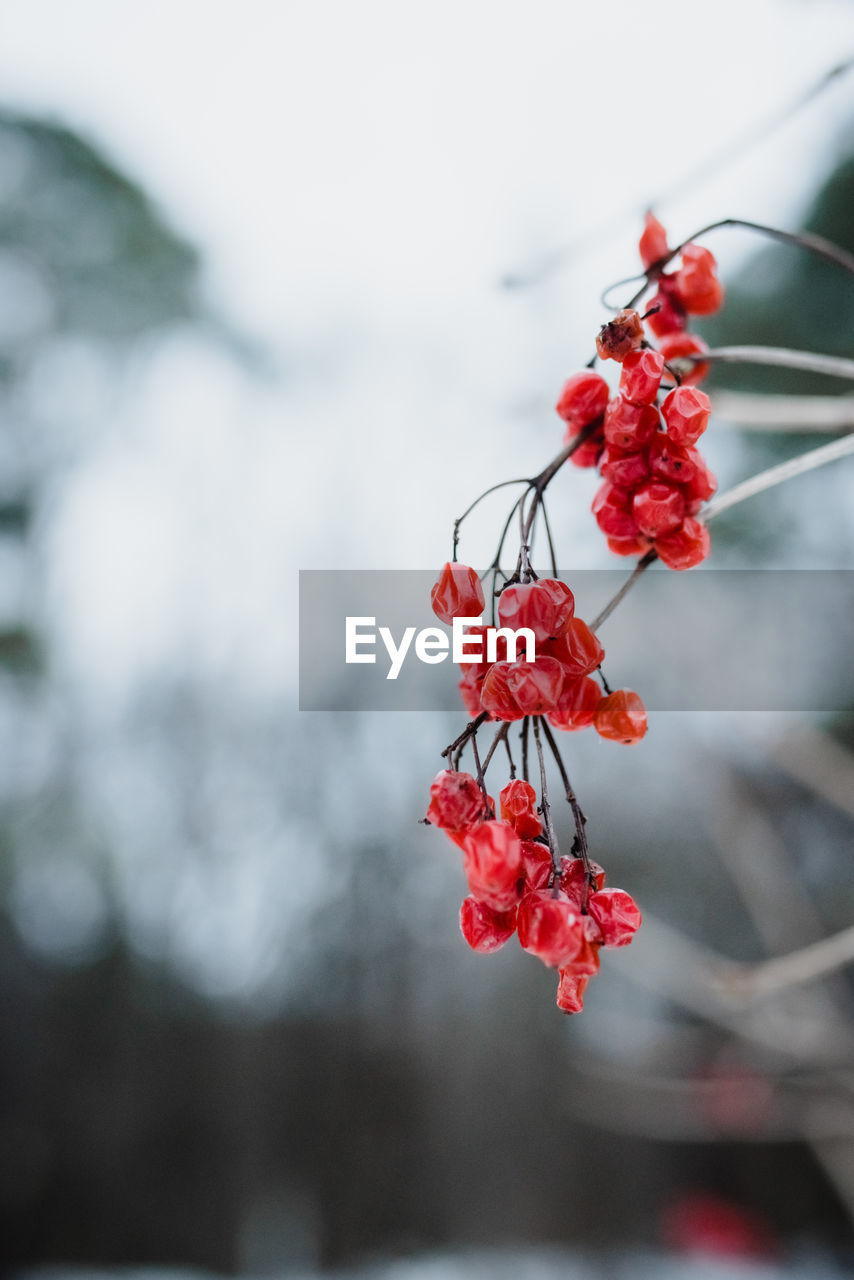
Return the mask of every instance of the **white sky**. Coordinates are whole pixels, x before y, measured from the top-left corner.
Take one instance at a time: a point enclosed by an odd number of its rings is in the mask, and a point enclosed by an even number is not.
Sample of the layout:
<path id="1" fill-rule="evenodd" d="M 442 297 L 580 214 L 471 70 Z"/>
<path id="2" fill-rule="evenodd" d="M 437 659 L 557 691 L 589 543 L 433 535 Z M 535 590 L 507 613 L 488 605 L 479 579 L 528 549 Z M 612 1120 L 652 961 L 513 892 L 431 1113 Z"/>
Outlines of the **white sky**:
<path id="1" fill-rule="evenodd" d="M 256 667 L 270 679 L 291 649 L 297 567 L 425 567 L 445 559 L 452 517 L 481 487 L 538 466 L 559 445 L 559 423 L 524 406 L 551 401 L 563 378 L 585 359 L 599 319 L 599 287 L 633 269 L 634 227 L 604 242 L 539 291 L 510 297 L 494 287 L 501 273 L 669 186 L 685 169 L 782 104 L 854 47 L 854 4 L 730 0 L 694 8 L 681 3 L 386 3 L 158 0 L 141 5 L 113 0 L 8 0 L 0 12 L 0 81 L 3 101 L 75 125 L 146 186 L 169 217 L 206 254 L 208 291 L 221 309 L 260 336 L 280 359 L 281 380 L 259 388 L 213 353 L 185 342 L 152 356 L 110 440 L 79 468 L 58 506 L 55 599 L 70 622 L 70 660 L 91 677 L 120 689 L 189 646 L 215 669 Z M 852 87 L 850 77 L 763 146 L 670 211 L 677 231 L 733 212 L 771 221 L 790 219 L 831 153 Z M 567 562 L 599 563 L 586 512 L 590 477 L 576 477 L 556 517 Z M 490 522 L 465 550 L 475 562 L 492 539 Z M 736 270 L 744 241 L 720 245 L 725 266 Z"/>

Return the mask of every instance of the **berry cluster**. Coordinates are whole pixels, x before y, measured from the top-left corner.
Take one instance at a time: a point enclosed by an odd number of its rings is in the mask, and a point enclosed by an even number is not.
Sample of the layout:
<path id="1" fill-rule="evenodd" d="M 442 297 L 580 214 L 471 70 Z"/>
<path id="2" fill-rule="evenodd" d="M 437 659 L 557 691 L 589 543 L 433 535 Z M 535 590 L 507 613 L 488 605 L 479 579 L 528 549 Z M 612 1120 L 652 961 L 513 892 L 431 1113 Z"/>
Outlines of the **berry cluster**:
<path id="1" fill-rule="evenodd" d="M 662 268 L 671 255 L 663 226 L 649 213 L 639 247 L 648 281 L 657 288 L 645 316 L 628 307 L 603 326 L 597 340 L 598 356 L 622 364 L 618 393 L 612 398 L 606 380 L 588 368 L 566 382 L 556 408 L 567 424 L 565 443 L 583 434 L 571 458 L 578 467 L 597 466 L 603 480 L 591 507 L 612 551 L 620 555 L 643 555 L 653 547 L 659 558 L 672 569 L 688 569 L 700 563 L 709 553 L 709 532 L 696 515 L 718 486 L 696 446 L 709 421 L 710 401 L 696 386 L 708 368 L 703 362 L 680 362 L 680 358 L 702 353 L 705 344 L 685 330 L 689 315 L 707 315 L 718 309 L 724 297 L 712 253 L 691 243 L 681 247 L 681 267 L 668 274 Z M 660 343 L 656 350 L 645 337 L 644 322 Z M 658 405 L 665 371 L 677 385 L 665 385 L 663 402 Z"/>
<path id="2" fill-rule="evenodd" d="M 528 627 L 535 637 L 535 657 L 530 662 L 518 657 L 508 662 L 507 638 L 495 632 L 495 660 L 462 662 L 459 688 L 466 711 L 473 719 L 483 714 L 495 721 L 511 722 L 544 714 L 555 729 L 579 730 L 592 725 L 603 738 L 628 744 L 640 741 L 647 729 L 647 716 L 640 697 L 630 690 L 602 691 L 591 674 L 599 669 L 605 655 L 601 643 L 583 620 L 575 616 L 575 602 L 572 590 L 557 578 L 542 578 L 527 582 L 511 581 L 502 589 L 497 606 L 499 627 L 515 630 Z M 440 620 L 451 625 L 455 618 L 481 617 L 485 603 L 482 585 L 475 570 L 456 561 L 445 565 L 431 593 L 433 608 Z M 486 653 L 487 627 L 477 626 L 467 631 L 467 647 Z"/>
<path id="3" fill-rule="evenodd" d="M 632 896 L 617 888 L 604 888 L 604 870 L 587 858 L 556 858 L 545 836 L 533 786 L 521 779 L 512 779 L 500 792 L 500 818 L 496 820 L 494 802 L 471 774 L 445 770 L 434 779 L 426 821 L 444 831 L 463 852 L 463 866 L 469 890 L 460 910 L 460 928 L 468 945 L 477 952 L 491 953 L 501 948 L 516 933 L 522 948 L 558 970 L 557 1006 L 568 1014 L 581 1011 L 587 981 L 599 971 L 599 948 L 628 945 L 642 920 Z"/>

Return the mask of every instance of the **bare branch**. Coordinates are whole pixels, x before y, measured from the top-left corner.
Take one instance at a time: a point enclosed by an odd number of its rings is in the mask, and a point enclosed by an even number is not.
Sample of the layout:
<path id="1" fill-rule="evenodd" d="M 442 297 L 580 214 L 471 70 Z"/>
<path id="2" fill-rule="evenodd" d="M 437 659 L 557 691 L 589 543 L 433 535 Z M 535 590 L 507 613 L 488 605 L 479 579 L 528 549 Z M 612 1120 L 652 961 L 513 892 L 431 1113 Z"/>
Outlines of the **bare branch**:
<path id="1" fill-rule="evenodd" d="M 731 425 L 756 431 L 817 433 L 837 432 L 854 427 L 854 396 L 821 396 L 745 393 L 722 390 L 711 394 L 716 425 Z"/>
<path id="2" fill-rule="evenodd" d="M 846 379 L 854 382 L 854 360 L 819 353 L 764 346 L 736 345 L 727 347 L 715 348 L 701 353 L 686 355 L 678 358 L 697 363 L 712 361 L 722 363 L 743 363 L 773 367 L 781 367 Z"/>
<path id="3" fill-rule="evenodd" d="M 788 480 L 854 453 L 854 432 L 839 439 L 814 449 L 759 473 L 712 500 L 700 515 L 706 523 L 749 498 L 774 487 Z"/>
<path id="4" fill-rule="evenodd" d="M 752 967 L 740 967 L 721 974 L 719 980 L 728 998 L 745 1003 L 764 998 L 772 994 L 819 979 L 854 962 L 854 926 L 850 926 L 838 933 L 784 956 L 774 958 Z"/>

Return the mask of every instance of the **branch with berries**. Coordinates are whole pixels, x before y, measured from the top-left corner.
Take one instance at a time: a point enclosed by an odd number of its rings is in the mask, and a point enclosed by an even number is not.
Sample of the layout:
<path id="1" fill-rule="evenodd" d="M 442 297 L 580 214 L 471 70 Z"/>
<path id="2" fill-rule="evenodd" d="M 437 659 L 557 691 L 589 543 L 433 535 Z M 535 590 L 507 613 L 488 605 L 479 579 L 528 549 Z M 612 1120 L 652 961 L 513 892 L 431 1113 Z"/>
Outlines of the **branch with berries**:
<path id="1" fill-rule="evenodd" d="M 639 245 L 643 270 L 636 294 L 600 330 L 589 366 L 567 379 L 555 409 L 566 425 L 562 450 L 535 478 L 504 481 L 481 494 L 454 524 L 452 560 L 446 563 L 430 595 L 434 611 L 444 624 L 467 627 L 459 691 L 470 722 L 442 754 L 448 766 L 434 778 L 425 822 L 438 827 L 461 849 L 469 892 L 460 909 L 460 927 L 465 940 L 475 952 L 494 953 L 516 935 L 522 948 L 558 971 L 557 1007 L 568 1013 L 581 1011 L 587 982 L 598 972 L 600 949 L 629 945 L 642 917 L 629 893 L 605 885 L 605 872 L 590 856 L 585 821 L 553 730 L 568 734 L 592 727 L 602 738 L 627 745 L 639 743 L 648 729 L 642 698 L 630 689 L 611 690 L 601 667 L 606 653 L 596 632 L 656 558 L 679 572 L 698 566 L 710 553 L 709 520 L 749 497 L 803 472 L 854 452 L 854 433 L 749 479 L 714 501 L 718 485 L 697 446 L 710 421 L 711 400 L 698 386 L 715 358 L 811 368 L 854 381 L 852 361 L 777 349 L 728 348 L 712 351 L 688 329 L 691 317 L 714 314 L 725 299 L 713 253 L 693 240 L 723 227 L 742 227 L 797 246 L 854 275 L 854 257 L 824 239 L 731 219 L 710 225 L 673 249 L 660 222 L 649 213 Z M 631 575 L 590 625 L 576 615 L 573 592 L 559 577 L 544 493 L 566 462 L 597 470 L 603 481 L 592 502 L 592 514 L 614 555 L 640 557 Z M 507 486 L 524 486 L 504 522 L 495 556 L 483 575 L 457 560 L 461 525 L 485 496 Z M 545 750 L 554 758 L 573 820 L 574 836 L 569 855 L 560 854 L 548 792 Z M 487 791 L 486 771 L 503 745 L 511 775 L 496 804 Z M 543 522 L 551 559 L 551 577 L 537 576 L 530 559 L 539 519 Z M 518 520 L 519 542 L 514 571 L 508 574 L 500 565 L 513 520 Z M 594 366 L 598 358 L 621 366 L 616 394 Z M 488 722 L 496 726 L 493 742 L 482 760 L 477 735 Z M 517 775 L 509 728 L 520 725 L 521 777 Z M 515 642 L 521 634 L 532 639 L 534 651 L 518 656 Z M 483 625 L 485 581 L 489 589 L 491 625 Z M 470 747 L 475 773 L 460 771 L 463 754 Z M 539 793 L 532 780 L 530 740 L 533 735 Z"/>

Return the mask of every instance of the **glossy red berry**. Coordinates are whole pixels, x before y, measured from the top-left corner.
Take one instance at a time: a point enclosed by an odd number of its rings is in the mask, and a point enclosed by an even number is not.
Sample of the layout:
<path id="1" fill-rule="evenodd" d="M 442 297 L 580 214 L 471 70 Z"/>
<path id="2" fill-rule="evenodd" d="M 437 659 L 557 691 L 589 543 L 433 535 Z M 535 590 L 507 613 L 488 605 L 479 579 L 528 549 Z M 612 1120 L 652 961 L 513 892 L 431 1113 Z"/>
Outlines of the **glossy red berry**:
<path id="1" fill-rule="evenodd" d="M 507 686 L 516 704 L 523 715 L 538 715 L 550 711 L 558 702 L 565 679 L 564 669 L 559 661 L 546 655 L 540 655 L 534 663 L 518 662 L 508 665 Z"/>
<path id="2" fill-rule="evenodd" d="M 608 536 L 606 540 L 609 549 L 612 553 L 623 556 L 644 555 L 650 548 L 649 540 L 639 534 L 636 538 L 621 539 Z"/>
<path id="3" fill-rule="evenodd" d="M 642 533 L 652 538 L 673 530 L 680 525 L 685 515 L 685 499 L 679 489 L 663 480 L 650 480 L 635 492 L 632 506 L 633 516 Z"/>
<path id="4" fill-rule="evenodd" d="M 552 863 L 550 851 L 547 845 L 535 840 L 522 839 L 523 872 L 526 884 L 528 889 L 539 889 L 547 886 L 552 873 Z"/>
<path id="5" fill-rule="evenodd" d="M 632 350 L 623 361 L 620 382 L 620 391 L 624 398 L 634 404 L 649 405 L 654 402 L 661 382 L 664 360 L 660 352 L 649 348 Z"/>
<path id="6" fill-rule="evenodd" d="M 513 665 L 508 662 L 498 662 L 491 666 L 480 687 L 481 707 L 496 719 L 506 721 L 515 721 L 523 718 L 526 713 L 521 710 L 510 687 L 508 677 Z"/>
<path id="7" fill-rule="evenodd" d="M 644 338 L 643 326 L 639 313 L 632 309 L 622 309 L 615 314 L 613 319 L 603 325 L 596 339 L 597 353 L 602 360 L 611 359 L 621 363 L 627 354 L 640 345 Z"/>
<path id="8" fill-rule="evenodd" d="M 563 632 L 574 613 L 574 596 L 569 587 L 558 579 L 540 579 L 534 582 L 515 584 L 508 587 L 502 592 L 498 602 L 498 615 L 501 626 L 514 629 L 528 628 L 533 631 L 538 646 Z"/>
<path id="9" fill-rule="evenodd" d="M 517 834 L 524 840 L 542 834 L 542 823 L 536 812 L 537 795 L 534 789 L 526 780 L 514 779 L 505 786 L 500 793 L 500 809 L 501 817 L 512 825 Z"/>
<path id="10" fill-rule="evenodd" d="M 603 479 L 610 481 L 615 486 L 626 489 L 634 489 L 650 476 L 646 451 L 627 452 L 613 445 L 607 445 L 600 461 L 600 473 Z"/>
<path id="11" fill-rule="evenodd" d="M 697 451 L 693 451 L 694 471 L 690 478 L 682 484 L 683 491 L 685 495 L 689 515 L 695 515 L 702 503 L 709 500 L 717 490 L 717 479 L 708 467 L 705 461 Z"/>
<path id="12" fill-rule="evenodd" d="M 698 453 L 695 449 L 678 444 L 665 433 L 659 433 L 650 445 L 648 458 L 651 473 L 654 479 L 663 479 L 672 484 L 689 484 L 698 473 L 700 458 Z"/>
<path id="13" fill-rule="evenodd" d="M 641 923 L 641 914 L 635 902 L 627 892 L 616 888 L 603 888 L 591 894 L 588 900 L 588 911 L 600 928 L 604 945 L 610 947 L 621 947 L 629 944 Z"/>
<path id="14" fill-rule="evenodd" d="M 651 211 L 647 211 L 645 218 L 644 228 L 639 243 L 639 250 L 641 259 L 645 270 L 668 254 L 667 235 L 664 227 Z"/>
<path id="15" fill-rule="evenodd" d="M 647 314 L 644 322 L 655 336 L 660 337 L 683 330 L 686 323 L 686 315 L 678 300 L 675 292 L 673 275 L 662 274 L 659 278 L 657 292 L 647 302 Z"/>
<path id="16" fill-rule="evenodd" d="M 459 919 L 461 932 L 466 942 L 474 951 L 485 954 L 490 954 L 500 949 L 512 937 L 516 930 L 516 906 L 505 912 L 496 911 L 474 897 L 469 895 L 461 904 Z"/>
<path id="17" fill-rule="evenodd" d="M 637 694 L 629 690 L 618 690 L 602 699 L 594 717 L 594 727 L 601 737 L 628 745 L 641 741 L 647 730 L 647 715 L 642 701 Z"/>
<path id="18" fill-rule="evenodd" d="M 488 820 L 474 826 L 463 841 L 464 869 L 471 894 L 478 900 L 496 911 L 509 911 L 518 900 L 517 886 L 522 872 L 522 851 L 520 839 L 508 822 Z"/>
<path id="19" fill-rule="evenodd" d="M 562 858 L 561 863 L 561 869 L 559 883 L 560 888 L 574 901 L 580 906 L 584 895 L 584 891 L 587 880 L 587 869 L 582 858 Z M 594 877 L 592 885 L 588 887 L 588 896 L 595 891 L 602 889 L 605 883 L 605 872 L 599 864 L 591 861 L 589 864 L 591 873 Z"/>
<path id="20" fill-rule="evenodd" d="M 437 774 L 430 787 L 430 803 L 425 816 L 430 823 L 447 832 L 456 832 L 467 829 L 485 817 L 486 806 L 483 794 L 475 778 L 468 773 L 444 770 Z"/>
<path id="21" fill-rule="evenodd" d="M 692 517 L 688 517 L 678 529 L 655 540 L 655 549 L 663 563 L 674 570 L 684 570 L 692 568 L 700 563 L 709 555 L 710 541 L 708 530 L 704 524 Z"/>
<path id="22" fill-rule="evenodd" d="M 557 1007 L 567 1014 L 582 1012 L 584 995 L 589 981 L 589 977 L 576 975 L 571 969 L 563 968 L 559 970 L 559 980 L 556 1001 Z"/>
<path id="23" fill-rule="evenodd" d="M 560 699 L 555 706 L 546 716 L 551 726 L 564 731 L 578 731 L 591 725 L 601 698 L 601 691 L 596 682 L 588 677 L 566 680 Z"/>
<path id="24" fill-rule="evenodd" d="M 677 444 L 685 446 L 694 445 L 706 429 L 711 411 L 711 402 L 706 393 L 694 387 L 680 385 L 672 390 L 665 399 L 662 406 L 662 413 L 669 437 Z"/>
<path id="25" fill-rule="evenodd" d="M 631 513 L 631 494 L 624 490 L 617 488 L 606 481 L 599 489 L 594 497 L 591 509 L 599 527 L 603 532 L 612 537 L 626 539 L 637 537 L 639 532 L 638 527 Z"/>
<path id="26" fill-rule="evenodd" d="M 708 349 L 706 344 L 693 334 L 682 332 L 667 335 L 660 340 L 659 349 L 665 361 L 680 377 L 682 385 L 695 385 L 702 381 L 708 372 L 708 362 L 688 360 L 683 357 L 702 354 Z"/>
<path id="27" fill-rule="evenodd" d="M 538 956 L 547 966 L 570 966 L 576 974 L 588 974 L 596 972 L 597 960 L 582 917 L 573 903 L 561 894 L 555 895 L 551 890 L 534 890 L 524 895 L 519 905 L 517 923 L 520 945 L 526 950 Z"/>
<path id="28" fill-rule="evenodd" d="M 574 679 L 588 675 L 599 667 L 605 656 L 605 650 L 596 636 L 582 619 L 573 617 L 569 622 L 562 636 L 550 646 L 549 654 L 559 660 L 564 667 L 568 678 Z"/>
<path id="29" fill-rule="evenodd" d="M 483 590 L 475 569 L 457 562 L 447 562 L 431 591 L 431 600 L 434 613 L 442 621 L 450 625 L 456 617 L 480 617 L 485 604 Z"/>
<path id="30" fill-rule="evenodd" d="M 659 414 L 653 405 L 640 406 L 633 404 L 623 396 L 619 395 L 611 400 L 607 407 L 603 424 L 604 436 L 607 443 L 625 452 L 638 451 L 648 444 L 658 431 L 659 423 Z"/>
<path id="31" fill-rule="evenodd" d="M 691 244 L 685 246 L 682 252 L 682 267 L 675 273 L 674 282 L 675 292 L 683 309 L 690 315 L 708 315 L 717 311 L 722 304 L 724 295 L 722 286 L 717 275 L 717 265 L 713 254 L 703 247 Z"/>
<path id="32" fill-rule="evenodd" d="M 609 394 L 608 384 L 600 375 L 590 370 L 584 370 L 569 378 L 564 386 L 556 407 L 559 416 L 579 430 L 594 421 L 604 413 Z"/>

